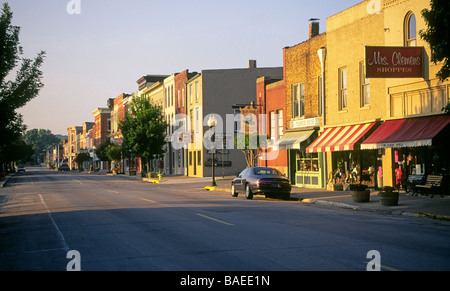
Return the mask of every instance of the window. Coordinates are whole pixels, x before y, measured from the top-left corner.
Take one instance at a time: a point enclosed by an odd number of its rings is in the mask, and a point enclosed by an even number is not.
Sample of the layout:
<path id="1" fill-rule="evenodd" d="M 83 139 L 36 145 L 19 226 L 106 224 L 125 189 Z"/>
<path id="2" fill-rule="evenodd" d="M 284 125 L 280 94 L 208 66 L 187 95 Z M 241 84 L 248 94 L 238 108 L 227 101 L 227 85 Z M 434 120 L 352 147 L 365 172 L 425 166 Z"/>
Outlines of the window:
<path id="1" fill-rule="evenodd" d="M 270 132 L 271 140 L 275 141 L 278 140 L 276 134 L 276 127 L 275 112 L 270 112 L 270 122 L 271 128 Z"/>
<path id="2" fill-rule="evenodd" d="M 174 106 L 175 105 L 174 94 L 175 96 L 174 92 L 174 89 L 173 84 L 170 88 L 171 102 L 171 106 Z"/>
<path id="3" fill-rule="evenodd" d="M 193 102 L 193 86 L 191 83 L 189 86 L 189 90 L 190 104 L 194 103 Z"/>
<path id="4" fill-rule="evenodd" d="M 194 122 L 193 115 L 193 111 L 191 108 L 190 112 L 189 117 L 191 133 L 191 138 L 193 138 L 194 134 Z"/>
<path id="5" fill-rule="evenodd" d="M 283 110 L 279 110 L 278 113 L 278 137 L 281 138 L 279 137 L 283 136 Z"/>
<path id="6" fill-rule="evenodd" d="M 273 111 L 269 113 L 270 115 L 270 126 L 271 126 L 270 130 L 270 134 L 271 140 L 276 141 L 278 141 L 283 135 L 283 129 L 284 131 L 283 124 L 283 110 L 279 110 L 277 111 Z"/>
<path id="7" fill-rule="evenodd" d="M 183 87 L 182 92 L 182 107 L 185 107 L 185 90 Z"/>
<path id="8" fill-rule="evenodd" d="M 339 110 L 343 110 L 347 109 L 347 68 L 340 68 L 339 71 Z"/>
<path id="9" fill-rule="evenodd" d="M 322 112 L 323 108 L 322 109 L 323 95 L 323 89 L 322 76 L 319 76 L 318 79 L 318 98 L 319 96 L 318 105 L 318 110 L 319 114 L 320 114 L 324 113 Z"/>
<path id="10" fill-rule="evenodd" d="M 292 106 L 293 106 L 292 110 L 293 118 L 298 117 L 303 117 L 304 115 L 304 83 L 299 83 L 301 84 L 297 84 L 293 85 L 292 90 Z"/>
<path id="11" fill-rule="evenodd" d="M 405 46 L 413 47 L 417 45 L 417 41 L 416 39 L 417 35 L 416 22 L 416 18 L 414 13 L 410 12 L 406 15 L 405 22 L 405 30 L 404 28 L 405 36 Z"/>
<path id="12" fill-rule="evenodd" d="M 195 86 L 196 94 L 195 92 L 196 99 L 195 99 L 197 103 L 199 100 L 199 84 L 198 80 L 195 84 Z"/>
<path id="13" fill-rule="evenodd" d="M 361 89 L 360 87 L 361 93 L 360 91 L 361 97 L 361 107 L 366 107 L 364 106 L 370 105 L 370 78 L 366 78 L 365 62 L 360 62 L 360 79 Z"/>
<path id="14" fill-rule="evenodd" d="M 198 133 L 200 132 L 200 124 L 201 126 L 199 112 L 199 107 L 195 107 L 195 132 Z"/>
<path id="15" fill-rule="evenodd" d="M 177 95 L 177 99 L 178 109 L 180 109 L 181 105 L 181 95 L 180 90 L 178 90 Z"/>
<path id="16" fill-rule="evenodd" d="M 192 152 L 189 152 L 189 165 L 192 166 Z"/>
<path id="17" fill-rule="evenodd" d="M 197 162 L 198 165 L 201 166 L 201 159 L 202 161 L 201 155 L 202 157 L 201 151 L 198 151 L 197 158 L 198 161 Z"/>

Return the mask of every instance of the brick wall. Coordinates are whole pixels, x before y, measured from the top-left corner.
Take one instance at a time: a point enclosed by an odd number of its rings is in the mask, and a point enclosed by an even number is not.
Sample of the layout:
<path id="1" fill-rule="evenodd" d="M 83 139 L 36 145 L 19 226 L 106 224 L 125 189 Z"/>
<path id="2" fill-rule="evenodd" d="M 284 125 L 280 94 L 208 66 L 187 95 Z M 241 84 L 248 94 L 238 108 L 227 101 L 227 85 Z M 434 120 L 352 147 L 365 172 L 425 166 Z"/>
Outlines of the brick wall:
<path id="1" fill-rule="evenodd" d="M 302 119 L 306 119 L 320 116 L 319 112 L 319 77 L 322 73 L 321 69 L 321 65 L 317 51 L 321 48 L 326 46 L 326 33 L 323 33 L 317 36 L 299 44 L 291 47 L 284 48 L 284 70 L 286 89 L 286 112 L 288 123 L 292 118 L 292 85 L 300 83 L 304 83 L 305 93 L 305 115 Z"/>

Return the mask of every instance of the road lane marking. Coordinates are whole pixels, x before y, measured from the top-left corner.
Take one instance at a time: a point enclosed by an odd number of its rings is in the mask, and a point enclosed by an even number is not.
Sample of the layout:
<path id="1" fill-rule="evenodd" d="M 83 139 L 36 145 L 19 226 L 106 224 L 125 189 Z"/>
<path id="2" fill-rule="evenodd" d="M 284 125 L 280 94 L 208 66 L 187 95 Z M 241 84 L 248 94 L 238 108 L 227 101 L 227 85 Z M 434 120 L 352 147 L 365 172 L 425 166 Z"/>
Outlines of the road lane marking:
<path id="1" fill-rule="evenodd" d="M 199 213 L 196 215 L 213 221 L 218 222 L 222 224 L 229 225 L 229 226 L 233 226 L 235 225 L 221 220 L 210 217 Z"/>
<path id="2" fill-rule="evenodd" d="M 80 181 L 78 180 L 74 180 L 77 182 L 81 184 L 84 184 Z"/>
<path id="3" fill-rule="evenodd" d="M 118 194 L 120 194 L 120 192 L 112 190 L 107 190 L 107 192 Z"/>
<path id="4" fill-rule="evenodd" d="M 152 200 L 141 198 L 140 197 L 141 200 L 152 203 L 157 204 L 157 202 Z"/>
<path id="5" fill-rule="evenodd" d="M 52 215 L 49 209 L 48 208 L 46 203 L 42 195 L 40 193 L 39 195 L 41 202 L 44 206 L 48 214 L 55 229 L 56 229 L 57 235 L 59 238 L 62 244 L 65 251 L 68 252 L 70 249 L 64 237 L 59 228 L 54 220 Z"/>
<path id="6" fill-rule="evenodd" d="M 384 269 L 388 271 L 395 271 L 397 272 L 402 270 L 397 269 L 387 266 L 379 264 L 374 264 L 381 269 Z M 365 262 L 363 263 L 367 264 L 370 262 Z"/>

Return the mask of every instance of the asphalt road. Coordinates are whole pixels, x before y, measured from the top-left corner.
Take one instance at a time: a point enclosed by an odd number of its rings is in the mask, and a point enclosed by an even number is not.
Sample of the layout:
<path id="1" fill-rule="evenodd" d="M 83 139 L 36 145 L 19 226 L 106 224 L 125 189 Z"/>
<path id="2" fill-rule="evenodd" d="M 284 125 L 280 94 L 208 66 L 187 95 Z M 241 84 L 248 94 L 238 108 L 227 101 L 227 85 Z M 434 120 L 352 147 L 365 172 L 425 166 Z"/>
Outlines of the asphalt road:
<path id="1" fill-rule="evenodd" d="M 184 183 L 165 185 L 151 184 L 125 178 L 73 173 L 61 173 L 35 168 L 12 178 L 5 188 L 0 190 L 0 270 L 53 270 L 80 269 L 84 271 L 140 270 L 157 271 L 264 271 L 346 270 L 364 271 L 368 266 L 385 270 L 450 270 L 450 222 L 371 214 L 312 206 L 293 201 L 259 198 L 249 201 L 242 197 L 233 199 L 228 193 L 204 191 L 202 184 Z"/>

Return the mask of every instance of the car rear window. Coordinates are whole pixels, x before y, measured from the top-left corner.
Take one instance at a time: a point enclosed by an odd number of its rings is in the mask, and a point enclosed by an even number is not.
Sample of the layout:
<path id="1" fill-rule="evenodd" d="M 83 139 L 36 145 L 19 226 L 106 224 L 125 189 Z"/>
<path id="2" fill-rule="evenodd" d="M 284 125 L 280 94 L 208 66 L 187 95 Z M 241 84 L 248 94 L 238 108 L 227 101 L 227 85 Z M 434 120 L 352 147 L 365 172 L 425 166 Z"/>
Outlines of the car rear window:
<path id="1" fill-rule="evenodd" d="M 255 175 L 283 175 L 278 170 L 269 168 L 256 168 L 254 172 L 255 172 Z"/>

